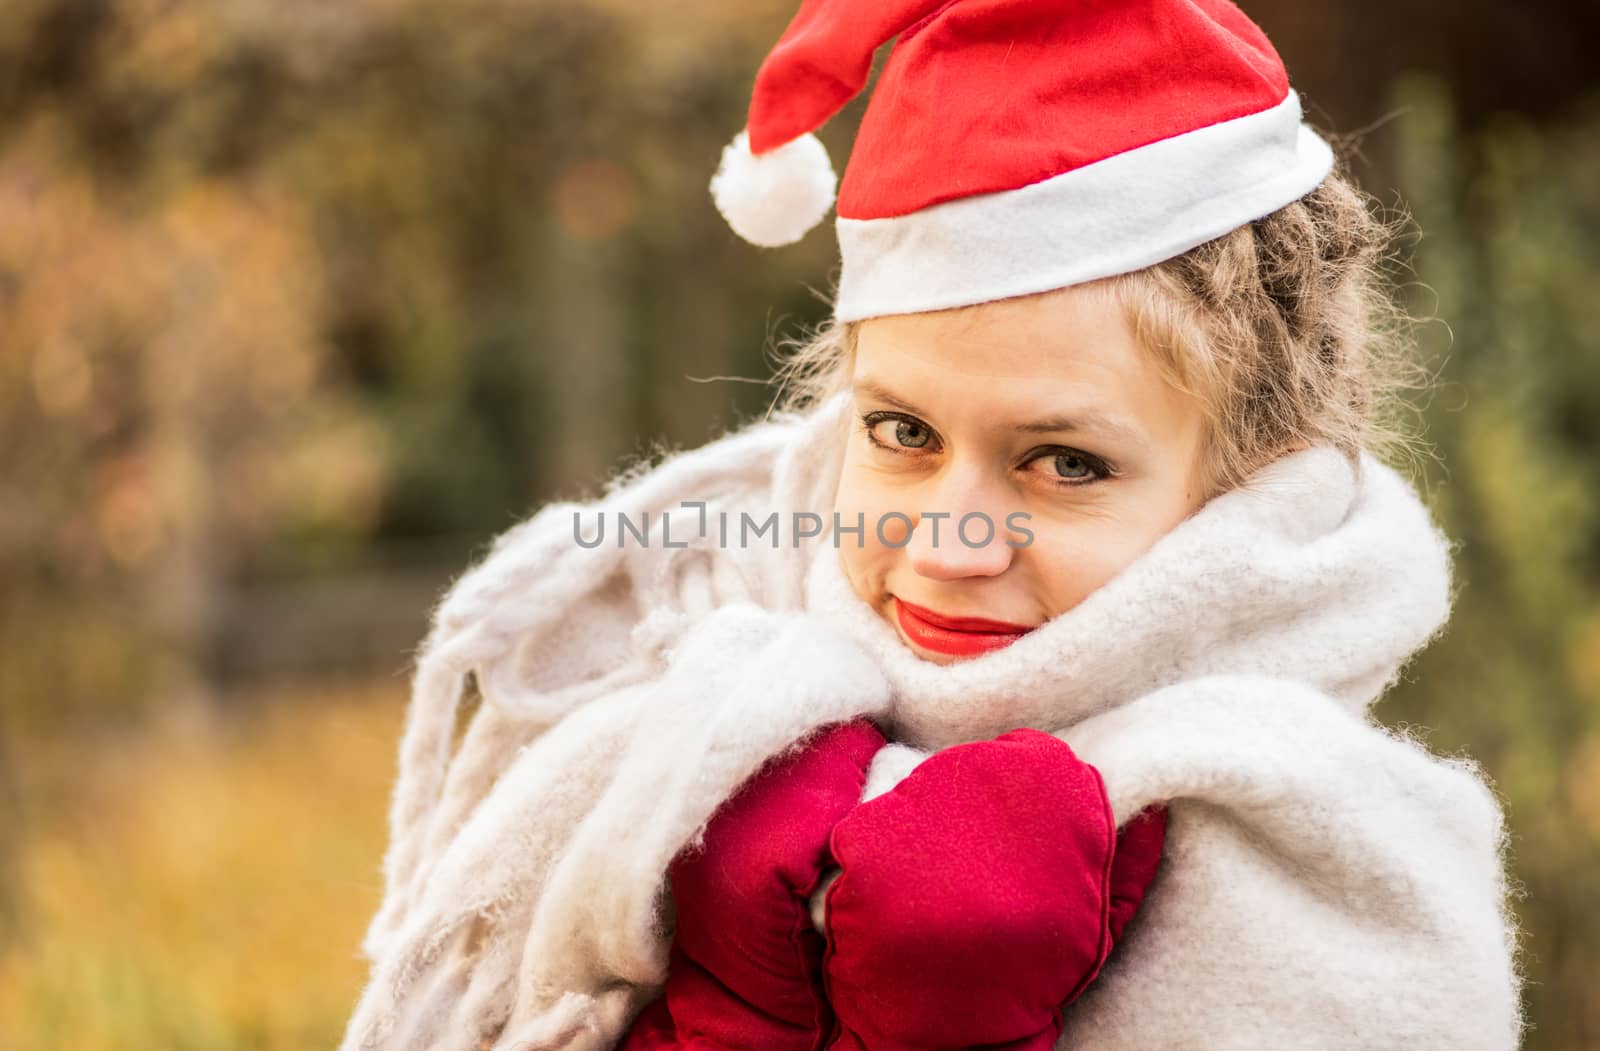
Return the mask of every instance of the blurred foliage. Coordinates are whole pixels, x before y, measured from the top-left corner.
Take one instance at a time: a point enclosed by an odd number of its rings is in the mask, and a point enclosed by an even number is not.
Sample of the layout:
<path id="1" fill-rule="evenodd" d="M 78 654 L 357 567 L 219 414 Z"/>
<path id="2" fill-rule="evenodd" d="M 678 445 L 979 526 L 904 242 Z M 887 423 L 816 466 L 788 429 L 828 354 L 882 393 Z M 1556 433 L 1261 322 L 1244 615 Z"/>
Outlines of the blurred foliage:
<path id="1" fill-rule="evenodd" d="M 698 443 L 766 406 L 762 384 L 698 382 L 714 376 L 766 378 L 769 340 L 822 318 L 837 259 L 827 232 L 764 254 L 729 233 L 705 191 L 720 148 L 743 123 L 751 74 L 793 10 L 792 0 L 454 0 L 229 0 L 10 0 L 0 7 L 0 1023 L 3 1051 L 116 1048 L 290 1049 L 334 1044 L 363 977 L 355 950 L 376 898 L 406 656 L 437 593 L 484 542 L 549 498 L 587 495 L 621 461 Z M 1600 260 L 1600 97 L 1572 104 L 1551 92 L 1582 77 L 1572 5 L 1471 0 L 1414 51 L 1393 45 L 1442 23 L 1425 0 L 1395 0 L 1372 12 L 1265 0 L 1247 6 L 1269 28 L 1313 106 L 1349 128 L 1386 106 L 1396 116 L 1364 142 L 1363 180 L 1416 214 L 1412 311 L 1444 318 L 1421 329 L 1442 381 L 1424 413 L 1439 459 L 1423 480 L 1459 551 L 1455 618 L 1377 712 L 1420 729 L 1438 751 L 1478 757 L 1509 808 L 1535 1050 L 1600 1046 L 1600 807 L 1600 330 L 1590 322 Z M 1473 44 L 1498 33 L 1553 41 L 1526 70 L 1466 84 Z M 821 133 L 837 162 L 847 157 L 861 99 Z M 317 682 L 329 668 L 380 678 L 358 689 Z M 254 680 L 293 674 L 303 683 L 266 692 Z M 1368 55 L 1363 81 L 1343 57 Z M 1420 65 L 1448 77 L 1390 74 Z"/>
<path id="2" fill-rule="evenodd" d="M 19 656 L 0 670 L 0 693 L 24 697 L 49 683 L 50 703 L 27 704 L 28 718 L 54 720 L 202 684 L 231 583 L 351 565 L 377 542 L 437 541 L 446 566 L 553 494 L 590 488 L 623 458 L 647 453 L 634 434 L 697 445 L 739 412 L 763 408 L 760 387 L 695 384 L 689 376 L 767 374 L 762 352 L 773 312 L 822 313 L 803 281 L 828 274 L 832 251 L 821 237 L 760 267 L 714 211 L 705 186 L 729 129 L 741 126 L 754 39 L 719 48 L 662 29 L 670 18 L 693 17 L 736 43 L 762 4 L 736 18 L 681 3 L 652 17 L 581 3 L 212 4 L 206 0 L 12 1 L 0 17 L 0 447 L 0 628 Z M 86 662 L 75 653 L 80 625 L 96 641 Z"/>
<path id="3" fill-rule="evenodd" d="M 1384 718 L 1431 728 L 1429 743 L 1440 752 L 1463 752 L 1481 761 L 1509 810 L 1515 875 L 1521 882 L 1531 1032 L 1527 1048 L 1600 1047 L 1600 1006 L 1590 994 L 1600 976 L 1600 328 L 1594 324 L 1600 262 L 1600 96 L 1564 122 L 1541 129 L 1507 114 L 1465 137 L 1456 131 L 1449 95 L 1437 81 L 1409 77 L 1396 88 L 1405 128 L 1396 138 L 1399 181 L 1422 234 L 1415 253 L 1414 312 L 1445 319 L 1422 327 L 1424 342 L 1442 380 L 1427 414 L 1428 434 L 1444 463 L 1427 481 L 1432 505 L 1457 547 L 1457 601 L 1447 633 L 1408 670 L 1408 682 L 1379 707 Z"/>

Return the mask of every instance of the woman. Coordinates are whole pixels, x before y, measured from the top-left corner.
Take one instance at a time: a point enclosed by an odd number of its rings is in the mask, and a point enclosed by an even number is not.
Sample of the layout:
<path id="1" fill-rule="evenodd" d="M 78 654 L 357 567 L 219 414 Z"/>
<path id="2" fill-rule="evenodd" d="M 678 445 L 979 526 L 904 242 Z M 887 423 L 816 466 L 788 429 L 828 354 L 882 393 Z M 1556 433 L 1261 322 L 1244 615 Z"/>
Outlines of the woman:
<path id="1" fill-rule="evenodd" d="M 1501 809 L 1476 767 L 1379 727 L 1366 712 L 1449 617 L 1449 549 L 1411 487 L 1374 455 L 1404 359 L 1383 350 L 1384 300 L 1374 272 L 1386 236 L 1308 127 L 1271 44 L 1229 3 L 898 3 L 807 2 L 758 75 L 751 117 L 712 186 L 734 229 L 760 244 L 795 240 L 830 206 L 833 176 L 810 133 L 864 85 L 873 48 L 896 35 L 838 195 L 843 271 L 833 322 L 784 369 L 793 391 L 779 414 L 617 480 L 591 505 L 553 504 L 504 536 L 442 603 L 418 668 L 393 807 L 386 897 L 363 947 L 375 967 L 343 1046 L 441 1048 L 788 1048 L 1515 1047 L 1520 1035 L 1514 925 L 1505 908 Z M 470 685 L 483 700 L 455 750 L 457 710 Z"/>

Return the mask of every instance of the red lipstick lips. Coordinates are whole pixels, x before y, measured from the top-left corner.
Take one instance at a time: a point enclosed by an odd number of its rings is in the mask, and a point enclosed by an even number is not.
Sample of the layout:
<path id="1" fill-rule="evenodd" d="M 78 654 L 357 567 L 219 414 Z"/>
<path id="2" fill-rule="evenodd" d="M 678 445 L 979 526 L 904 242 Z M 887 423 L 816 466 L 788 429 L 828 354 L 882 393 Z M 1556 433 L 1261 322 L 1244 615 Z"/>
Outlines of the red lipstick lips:
<path id="1" fill-rule="evenodd" d="M 1032 626 L 1016 624 L 975 617 L 950 617 L 907 602 L 895 595 L 893 599 L 899 626 L 909 640 L 929 650 L 955 656 L 973 656 L 1005 647 L 1033 629 Z"/>

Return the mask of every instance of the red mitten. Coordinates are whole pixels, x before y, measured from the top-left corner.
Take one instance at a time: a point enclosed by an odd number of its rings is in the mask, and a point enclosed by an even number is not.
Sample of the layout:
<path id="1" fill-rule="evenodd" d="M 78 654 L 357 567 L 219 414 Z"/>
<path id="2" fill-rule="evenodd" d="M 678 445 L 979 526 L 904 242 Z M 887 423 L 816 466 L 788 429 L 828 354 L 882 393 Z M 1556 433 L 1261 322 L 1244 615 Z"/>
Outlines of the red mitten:
<path id="1" fill-rule="evenodd" d="M 859 802 L 872 756 L 886 743 L 875 724 L 862 718 L 824 728 L 797 750 L 772 759 L 716 811 L 706 829 L 704 850 L 684 850 L 669 867 L 668 878 L 677 916 L 664 994 L 646 1008 L 617 1048 L 628 1051 L 694 1047 L 698 1051 L 813 1051 L 834 1021 L 822 987 L 823 939 L 811 924 L 807 903 L 829 861 L 828 838 L 835 823 Z"/>
<path id="2" fill-rule="evenodd" d="M 1118 833 L 1110 884 L 1111 896 L 1109 922 L 1113 942 L 1120 940 L 1124 929 L 1138 909 L 1159 867 L 1165 842 L 1169 813 L 1166 805 L 1160 804 L 1145 808 L 1128 821 Z"/>
<path id="3" fill-rule="evenodd" d="M 1100 774 L 1054 735 L 1020 728 L 991 740 L 954 746 L 932 754 L 892 790 L 858 806 L 835 825 L 830 845 L 841 873 L 826 895 L 825 986 L 839 1023 L 829 1051 L 936 1051 L 961 1048 L 1049 1051 L 1060 1032 L 1062 1011 L 1095 977 L 1155 873 L 1165 833 L 1164 806 L 1130 823 L 1119 841 Z"/>

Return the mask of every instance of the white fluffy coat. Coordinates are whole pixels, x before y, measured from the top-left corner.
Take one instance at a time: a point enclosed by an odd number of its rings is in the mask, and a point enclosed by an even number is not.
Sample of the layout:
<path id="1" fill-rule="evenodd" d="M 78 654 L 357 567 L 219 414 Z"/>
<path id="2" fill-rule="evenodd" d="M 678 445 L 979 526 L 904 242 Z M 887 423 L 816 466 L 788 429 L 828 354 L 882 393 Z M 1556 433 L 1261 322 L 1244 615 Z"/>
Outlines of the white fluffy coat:
<path id="1" fill-rule="evenodd" d="M 591 534 L 597 514 L 672 512 L 674 540 L 697 515 L 680 502 L 706 500 L 708 513 L 830 512 L 851 405 L 842 394 L 804 415 L 775 417 L 616 480 L 598 501 L 552 504 L 509 532 L 444 597 L 417 667 L 393 804 L 384 901 L 362 946 L 373 967 L 341 1048 L 525 1051 L 612 1048 L 664 979 L 673 916 L 662 878 L 668 862 L 747 776 L 821 725 L 867 713 L 897 741 L 875 760 L 864 798 L 888 789 L 930 751 L 1027 725 L 1057 733 L 1103 773 L 1119 824 L 1152 802 L 1171 805 L 1165 860 L 1142 908 L 1094 985 L 1067 1010 L 1059 1049 L 1129 1051 L 1157 1048 L 1515 1048 L 1521 1036 L 1516 926 L 1508 909 L 1501 805 L 1471 759 L 1439 756 L 1371 718 L 1370 708 L 1411 656 L 1439 633 L 1450 611 L 1450 548 L 1408 483 L 1367 455 L 1357 471 L 1331 449 L 1293 453 L 1207 505 L 1081 603 L 1005 649 L 947 667 L 920 660 L 850 588 L 829 538 L 746 548 L 717 546 L 716 531 L 686 549 L 574 542 L 574 511 Z M 483 700 L 456 747 L 458 710 L 474 682 Z"/>

